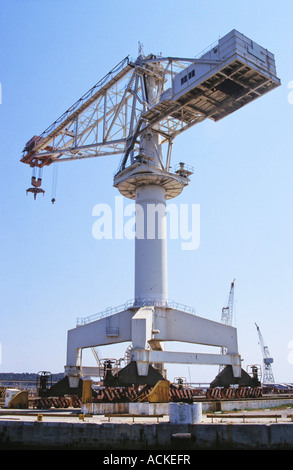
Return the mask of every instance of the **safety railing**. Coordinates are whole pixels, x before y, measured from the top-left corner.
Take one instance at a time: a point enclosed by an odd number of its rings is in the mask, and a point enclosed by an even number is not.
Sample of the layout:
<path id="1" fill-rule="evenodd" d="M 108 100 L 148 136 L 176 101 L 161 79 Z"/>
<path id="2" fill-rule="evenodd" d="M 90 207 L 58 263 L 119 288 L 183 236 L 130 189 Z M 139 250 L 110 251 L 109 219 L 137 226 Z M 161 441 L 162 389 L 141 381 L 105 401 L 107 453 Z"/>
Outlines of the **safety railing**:
<path id="1" fill-rule="evenodd" d="M 180 303 L 173 300 L 167 299 L 152 299 L 138 298 L 136 299 L 132 299 L 127 301 L 123 304 L 113 307 L 108 307 L 104 310 L 95 314 L 85 317 L 78 317 L 76 321 L 76 326 L 81 326 L 94 321 L 99 320 L 131 308 L 138 308 L 150 306 L 157 307 L 177 309 L 195 315 L 196 313 L 195 308 Z"/>

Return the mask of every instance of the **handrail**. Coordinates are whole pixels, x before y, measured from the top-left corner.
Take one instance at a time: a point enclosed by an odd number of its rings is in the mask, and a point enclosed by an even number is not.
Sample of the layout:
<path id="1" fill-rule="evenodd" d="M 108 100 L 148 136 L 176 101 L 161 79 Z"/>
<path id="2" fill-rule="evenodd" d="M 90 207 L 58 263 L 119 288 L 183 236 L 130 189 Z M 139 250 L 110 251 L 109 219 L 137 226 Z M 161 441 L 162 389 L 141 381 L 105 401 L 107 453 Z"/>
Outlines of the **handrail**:
<path id="1" fill-rule="evenodd" d="M 186 312 L 195 315 L 196 313 L 194 308 L 169 299 L 161 300 L 163 299 L 151 299 L 139 298 L 137 299 L 132 299 L 125 302 L 125 303 L 118 306 L 108 307 L 104 310 L 95 314 L 85 317 L 77 317 L 76 322 L 77 326 L 81 326 L 91 322 L 105 318 L 128 309 L 135 308 L 148 307 L 146 306 L 155 307 L 160 307 L 171 308 L 185 311 Z"/>

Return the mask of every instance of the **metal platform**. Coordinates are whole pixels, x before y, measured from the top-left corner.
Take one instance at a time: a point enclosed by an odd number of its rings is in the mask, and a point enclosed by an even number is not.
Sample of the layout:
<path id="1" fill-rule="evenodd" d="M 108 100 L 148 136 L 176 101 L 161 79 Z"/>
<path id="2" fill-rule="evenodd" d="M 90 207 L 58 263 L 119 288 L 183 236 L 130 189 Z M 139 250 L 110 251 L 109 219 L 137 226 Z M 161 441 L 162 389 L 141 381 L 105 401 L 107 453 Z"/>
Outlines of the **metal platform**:
<path id="1" fill-rule="evenodd" d="M 188 125 L 193 125 L 207 118 L 217 121 L 228 115 L 266 93 L 280 85 L 280 80 L 276 75 L 274 55 L 237 31 L 234 30 L 219 40 L 217 44 L 174 78 L 173 86 L 164 92 L 161 96 L 160 102 L 145 113 L 143 117 L 153 124 L 161 120 L 163 116 L 170 116 L 178 120 L 182 120 Z"/>

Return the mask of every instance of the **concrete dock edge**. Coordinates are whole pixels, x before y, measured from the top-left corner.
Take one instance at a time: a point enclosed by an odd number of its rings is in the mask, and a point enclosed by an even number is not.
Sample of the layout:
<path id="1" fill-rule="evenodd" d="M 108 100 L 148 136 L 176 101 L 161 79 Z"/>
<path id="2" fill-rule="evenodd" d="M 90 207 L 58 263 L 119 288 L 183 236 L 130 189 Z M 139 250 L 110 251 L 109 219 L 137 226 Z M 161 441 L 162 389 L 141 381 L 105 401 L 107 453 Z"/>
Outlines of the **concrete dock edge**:
<path id="1" fill-rule="evenodd" d="M 28 448 L 75 450 L 89 449 L 94 450 L 176 450 L 176 446 L 191 450 L 215 450 L 219 449 L 238 450 L 293 450 L 293 425 L 289 423 L 251 424 L 218 423 L 214 424 L 205 423 L 180 425 L 167 423 L 146 424 L 142 423 L 105 423 L 101 424 L 89 423 L 81 423 L 21 422 L 1 421 L 0 426 L 0 449 L 4 450 Z"/>

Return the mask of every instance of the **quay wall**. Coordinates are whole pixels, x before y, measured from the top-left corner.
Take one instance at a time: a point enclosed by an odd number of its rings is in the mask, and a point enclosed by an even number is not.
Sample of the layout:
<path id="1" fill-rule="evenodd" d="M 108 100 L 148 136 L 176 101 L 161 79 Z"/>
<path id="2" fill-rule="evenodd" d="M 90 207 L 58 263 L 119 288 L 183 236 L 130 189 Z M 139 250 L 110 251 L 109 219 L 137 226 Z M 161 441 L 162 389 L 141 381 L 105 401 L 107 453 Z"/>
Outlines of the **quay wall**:
<path id="1" fill-rule="evenodd" d="M 239 424 L 227 423 L 173 424 L 166 422 L 148 424 L 144 423 L 116 423 L 112 422 L 99 424 L 87 422 L 76 423 L 25 421 L 18 422 L 8 421 L 0 421 L 0 450 L 18 449 L 53 450 L 128 450 L 132 451 L 139 450 L 210 450 L 293 450 L 293 423 L 247 424 L 249 423 Z"/>

